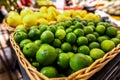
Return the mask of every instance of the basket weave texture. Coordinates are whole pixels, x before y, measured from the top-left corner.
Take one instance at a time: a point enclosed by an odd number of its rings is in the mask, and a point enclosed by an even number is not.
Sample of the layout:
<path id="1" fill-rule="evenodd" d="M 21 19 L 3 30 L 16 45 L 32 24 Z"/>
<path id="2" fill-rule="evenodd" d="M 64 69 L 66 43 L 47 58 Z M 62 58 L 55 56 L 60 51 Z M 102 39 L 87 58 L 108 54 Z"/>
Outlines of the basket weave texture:
<path id="1" fill-rule="evenodd" d="M 11 33 L 10 37 L 10 41 L 12 45 L 12 47 L 13 47 L 15 51 L 19 61 L 22 66 L 23 67 L 30 78 L 32 80 L 86 80 L 88 79 L 94 74 L 100 70 L 111 60 L 120 53 L 120 44 L 119 44 L 113 49 L 109 52 L 107 53 L 101 58 L 97 60 L 88 67 L 77 71 L 67 77 L 53 78 L 49 78 L 45 76 L 39 72 L 38 72 L 36 68 L 32 66 L 28 60 L 26 59 L 24 55 L 20 49 L 20 48 L 15 41 L 13 37 L 14 36 L 14 32 L 12 33 Z"/>

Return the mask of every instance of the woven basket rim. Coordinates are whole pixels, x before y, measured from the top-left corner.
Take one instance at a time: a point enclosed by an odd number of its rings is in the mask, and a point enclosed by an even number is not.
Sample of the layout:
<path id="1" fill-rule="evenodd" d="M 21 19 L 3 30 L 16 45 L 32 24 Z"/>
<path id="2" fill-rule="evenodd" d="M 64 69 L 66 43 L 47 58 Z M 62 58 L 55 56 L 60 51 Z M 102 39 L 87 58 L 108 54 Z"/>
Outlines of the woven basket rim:
<path id="1" fill-rule="evenodd" d="M 10 34 L 10 41 L 14 50 L 15 50 L 17 56 L 20 63 L 25 70 L 28 75 L 29 76 L 31 80 L 37 80 L 35 79 L 40 80 L 42 79 L 47 80 L 49 79 L 54 80 L 74 80 L 72 79 L 86 80 L 88 79 L 94 74 L 100 70 L 110 61 L 117 55 L 120 53 L 120 44 L 119 44 L 114 48 L 110 51 L 105 54 L 102 58 L 98 59 L 91 64 L 90 66 L 77 71 L 71 74 L 67 77 L 51 78 L 49 78 L 45 76 L 39 72 L 38 72 L 36 68 L 31 65 L 30 63 L 25 57 L 21 51 L 20 48 L 15 41 L 13 37 L 14 33 L 14 32 Z"/>

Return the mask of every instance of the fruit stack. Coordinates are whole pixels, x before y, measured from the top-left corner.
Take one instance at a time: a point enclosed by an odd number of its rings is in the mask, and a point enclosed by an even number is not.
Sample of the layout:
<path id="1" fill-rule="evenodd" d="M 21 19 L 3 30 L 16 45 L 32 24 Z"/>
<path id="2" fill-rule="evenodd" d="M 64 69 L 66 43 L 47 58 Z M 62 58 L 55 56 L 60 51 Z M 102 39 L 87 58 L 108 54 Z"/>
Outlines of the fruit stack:
<path id="1" fill-rule="evenodd" d="M 53 77 L 60 77 L 67 76 L 81 69 L 85 68 L 89 66 L 95 61 L 98 59 L 102 58 L 105 54 L 117 46 L 120 42 L 120 31 L 116 31 L 118 30 L 116 28 L 111 26 L 108 22 L 104 22 L 89 20 L 81 20 L 80 18 L 76 17 L 69 20 L 50 25 L 41 24 L 38 26 L 32 26 L 28 29 L 26 29 L 23 27 L 17 27 L 15 32 L 14 35 L 14 39 L 19 46 L 21 50 L 25 56 L 34 67 L 36 67 L 39 72 L 50 78 Z"/>
<path id="2" fill-rule="evenodd" d="M 97 15 L 92 13 L 86 13 L 88 12 L 84 10 L 80 11 L 76 11 L 72 10 L 65 11 L 62 13 L 61 13 L 54 7 L 53 6 L 47 7 L 43 6 L 45 7 L 41 7 L 38 12 L 35 12 L 29 9 L 26 9 L 26 8 L 21 11 L 20 14 L 14 11 L 10 11 L 6 20 L 6 21 L 9 26 L 14 28 L 20 25 L 21 27 L 21 25 L 27 27 L 25 28 L 29 28 L 29 27 L 41 24 L 48 24 L 46 25 L 50 24 L 63 21 L 66 20 L 68 20 L 74 17 L 78 17 L 85 20 L 90 20 L 99 21 L 100 19 L 101 18 Z"/>

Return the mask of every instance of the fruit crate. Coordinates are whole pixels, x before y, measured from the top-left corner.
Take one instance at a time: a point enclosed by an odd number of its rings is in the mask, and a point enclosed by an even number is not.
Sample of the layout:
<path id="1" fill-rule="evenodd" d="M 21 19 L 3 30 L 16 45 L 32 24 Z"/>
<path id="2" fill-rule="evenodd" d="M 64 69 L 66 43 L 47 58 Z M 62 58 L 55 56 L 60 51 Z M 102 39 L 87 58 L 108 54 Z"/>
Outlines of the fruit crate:
<path id="1" fill-rule="evenodd" d="M 79 80 L 77 79 L 82 80 L 86 80 L 88 79 L 92 76 L 97 72 L 99 71 L 109 62 L 120 53 L 120 44 L 119 44 L 114 48 L 110 51 L 105 54 L 102 58 L 95 60 L 95 62 L 93 62 L 90 66 L 79 70 L 71 74 L 67 77 L 51 78 L 49 78 L 44 75 L 38 71 L 37 72 L 37 68 L 33 67 L 31 64 L 24 55 L 21 50 L 17 43 L 15 42 L 14 37 L 15 32 L 13 32 L 10 36 L 10 41 L 12 45 L 12 46 L 14 49 L 18 58 L 18 60 L 20 64 L 20 65 L 23 69 L 24 72 L 24 69 L 27 75 L 28 75 L 29 79 L 34 80 L 39 80 L 43 79 L 44 80 L 48 79 L 49 80 L 49 79 L 52 80 Z"/>

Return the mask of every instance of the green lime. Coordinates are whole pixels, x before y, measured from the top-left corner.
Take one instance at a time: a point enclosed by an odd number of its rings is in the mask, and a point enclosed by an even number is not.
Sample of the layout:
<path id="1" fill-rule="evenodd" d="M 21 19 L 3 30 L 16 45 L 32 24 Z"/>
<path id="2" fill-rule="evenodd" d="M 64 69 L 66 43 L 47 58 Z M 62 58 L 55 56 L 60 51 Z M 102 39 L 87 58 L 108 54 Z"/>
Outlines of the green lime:
<path id="1" fill-rule="evenodd" d="M 93 33 L 96 37 L 97 39 L 100 35 L 98 34 L 100 33 L 94 32 Z"/>
<path id="2" fill-rule="evenodd" d="M 66 29 L 62 26 L 57 26 L 57 29 L 61 29 L 65 30 Z"/>
<path id="3" fill-rule="evenodd" d="M 32 62 L 32 66 L 33 66 L 37 68 L 39 68 L 39 63 L 37 62 Z"/>
<path id="4" fill-rule="evenodd" d="M 27 39 L 27 33 L 23 32 L 15 32 L 14 37 L 15 41 L 18 43 L 23 40 L 26 39 Z"/>
<path id="5" fill-rule="evenodd" d="M 66 32 L 62 29 L 57 29 L 57 31 L 55 33 L 55 37 L 61 40 L 62 39 L 64 39 L 66 35 Z"/>
<path id="6" fill-rule="evenodd" d="M 56 29 L 54 25 L 50 25 L 52 26 L 47 27 L 47 31 L 48 30 L 52 32 L 55 33 Z"/>
<path id="7" fill-rule="evenodd" d="M 54 34 L 50 31 L 45 31 L 41 34 L 40 38 L 43 44 L 44 43 L 51 43 L 54 39 Z"/>
<path id="8" fill-rule="evenodd" d="M 105 36 L 101 36 L 97 38 L 98 42 L 100 43 L 105 40 L 107 40 L 109 39 Z"/>
<path id="9" fill-rule="evenodd" d="M 107 52 L 114 48 L 115 47 L 115 43 L 113 41 L 109 40 L 105 40 L 101 43 L 101 47 L 103 51 Z"/>
<path id="10" fill-rule="evenodd" d="M 117 34 L 120 34 L 120 31 L 117 31 Z"/>
<path id="11" fill-rule="evenodd" d="M 27 44 L 23 47 L 23 52 L 26 57 L 34 57 L 39 47 L 35 44 L 35 43 L 31 42 Z"/>
<path id="12" fill-rule="evenodd" d="M 89 26 L 87 26 L 83 28 L 85 34 L 88 34 L 93 33 L 93 28 Z"/>
<path id="13" fill-rule="evenodd" d="M 60 26 L 66 27 L 64 26 L 66 26 L 65 22 L 60 22 L 55 25 Z"/>
<path id="14" fill-rule="evenodd" d="M 116 38 L 120 39 L 120 34 L 118 34 L 117 33 Z"/>
<path id="15" fill-rule="evenodd" d="M 24 25 L 18 25 L 16 28 L 15 32 L 20 32 L 18 31 L 23 32 L 27 33 L 27 30 Z"/>
<path id="16" fill-rule="evenodd" d="M 77 43 L 79 46 L 82 45 L 87 45 L 88 43 L 88 39 L 86 37 L 82 36 L 80 37 L 78 37 L 77 42 Z"/>
<path id="17" fill-rule="evenodd" d="M 55 47 L 60 47 L 61 45 L 61 41 L 58 39 L 54 39 L 53 43 L 51 44 Z"/>
<path id="18" fill-rule="evenodd" d="M 111 40 L 116 44 L 114 45 L 118 45 L 120 43 L 120 39 L 116 38 L 112 38 Z"/>
<path id="19" fill-rule="evenodd" d="M 61 45 L 61 49 L 64 51 L 62 52 L 70 52 L 72 48 L 71 44 L 67 42 L 65 42 Z"/>
<path id="20" fill-rule="evenodd" d="M 115 37 L 117 34 L 117 29 L 114 27 L 108 27 L 106 31 L 106 34 L 110 37 Z"/>
<path id="21" fill-rule="evenodd" d="M 103 34 L 104 34 L 106 29 L 105 26 L 101 25 L 97 25 L 95 29 L 95 31 L 102 35 Z"/>
<path id="22" fill-rule="evenodd" d="M 31 42 L 33 42 L 29 39 L 25 39 L 21 41 L 19 45 L 21 49 L 27 44 Z"/>
<path id="23" fill-rule="evenodd" d="M 57 48 L 55 49 L 57 54 L 58 55 L 63 52 L 60 48 Z"/>
<path id="24" fill-rule="evenodd" d="M 46 28 L 49 26 L 42 24 L 40 26 L 39 24 L 39 29 L 42 33 L 43 32 L 48 29 Z"/>
<path id="25" fill-rule="evenodd" d="M 67 54 L 69 57 L 70 58 L 75 54 L 72 52 L 68 52 Z"/>
<path id="26" fill-rule="evenodd" d="M 40 73 L 41 73 L 46 76 L 50 78 L 57 77 L 57 75 L 58 73 L 56 68 L 51 66 L 47 66 L 43 67 L 40 71 Z"/>
<path id="27" fill-rule="evenodd" d="M 75 24 L 75 29 L 79 28 L 83 29 L 84 25 L 82 23 L 78 22 Z"/>
<path id="28" fill-rule="evenodd" d="M 72 44 L 76 42 L 77 37 L 76 36 L 73 32 L 71 32 L 67 34 L 66 37 L 66 41 Z"/>
<path id="29" fill-rule="evenodd" d="M 73 45 L 72 50 L 74 53 L 77 53 L 78 49 L 76 45 Z"/>
<path id="30" fill-rule="evenodd" d="M 92 64 L 94 61 L 95 60 L 91 59 L 93 58 L 88 55 L 86 55 L 88 58 L 89 62 L 88 66 Z"/>
<path id="31" fill-rule="evenodd" d="M 89 42 L 93 42 L 96 41 L 96 36 L 93 34 L 87 34 L 86 37 L 87 37 Z"/>
<path id="32" fill-rule="evenodd" d="M 41 33 L 39 29 L 31 29 L 28 33 L 28 37 L 32 40 L 36 40 L 40 38 L 40 35 Z"/>
<path id="33" fill-rule="evenodd" d="M 70 27 L 72 25 L 72 21 L 71 20 L 67 20 L 66 22 L 65 20 L 65 25 L 66 27 Z"/>
<path id="34" fill-rule="evenodd" d="M 91 21 L 87 23 L 87 26 L 92 26 L 90 25 L 95 26 L 95 23 Z"/>
<path id="35" fill-rule="evenodd" d="M 41 65 L 47 65 L 51 64 L 56 60 L 57 54 L 55 48 L 47 44 L 41 46 L 40 47 L 36 54 L 36 59 L 40 64 Z"/>
<path id="36" fill-rule="evenodd" d="M 78 48 L 78 53 L 80 53 L 88 55 L 90 51 L 89 47 L 85 45 L 81 46 Z"/>
<path id="37" fill-rule="evenodd" d="M 73 55 L 70 59 L 70 63 L 69 61 L 70 67 L 71 69 L 75 71 L 79 70 L 88 66 L 89 62 L 89 61 L 86 55 L 82 54 L 77 54 Z"/>
<path id="38" fill-rule="evenodd" d="M 42 42 L 41 40 L 36 40 L 33 42 L 37 45 L 38 45 L 39 48 Z"/>
<path id="39" fill-rule="evenodd" d="M 73 31 L 77 37 L 82 36 L 84 36 L 84 31 L 81 29 L 76 29 Z"/>
<path id="40" fill-rule="evenodd" d="M 97 42 L 91 42 L 89 45 L 90 50 L 91 49 L 96 48 L 100 48 L 100 44 Z"/>
<path id="41" fill-rule="evenodd" d="M 30 30 L 34 29 L 38 29 L 38 26 L 32 26 L 31 25 Z"/>
<path id="42" fill-rule="evenodd" d="M 67 28 L 66 30 L 66 34 L 72 32 L 72 29 L 71 28 Z"/>
<path id="43" fill-rule="evenodd" d="M 75 29 L 75 25 L 71 25 L 70 27 L 73 31 Z"/>
<path id="44" fill-rule="evenodd" d="M 67 53 L 60 53 L 58 56 L 58 58 L 57 63 L 59 67 L 64 68 L 68 68 L 69 64 L 69 55 L 68 57 Z"/>
<path id="45" fill-rule="evenodd" d="M 102 58 L 105 54 L 105 52 L 103 50 L 96 48 L 95 48 L 90 51 L 90 55 L 93 59 L 97 60 L 96 59 Z"/>

